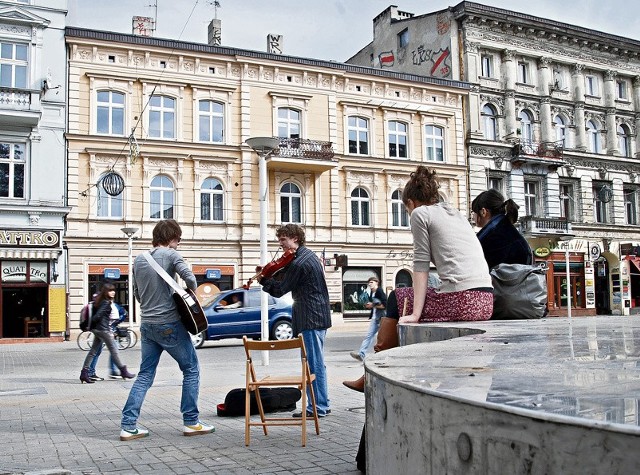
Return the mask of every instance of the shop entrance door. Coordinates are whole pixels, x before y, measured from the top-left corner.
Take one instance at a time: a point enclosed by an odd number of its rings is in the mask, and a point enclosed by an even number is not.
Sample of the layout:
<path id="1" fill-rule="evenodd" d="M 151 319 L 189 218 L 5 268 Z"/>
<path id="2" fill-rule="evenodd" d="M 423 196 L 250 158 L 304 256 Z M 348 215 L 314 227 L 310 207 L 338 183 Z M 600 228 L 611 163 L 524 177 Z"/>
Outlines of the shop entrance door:
<path id="1" fill-rule="evenodd" d="M 42 337 L 47 336 L 48 321 L 47 321 L 48 295 L 48 287 L 30 287 L 16 288 L 6 287 L 2 289 L 2 338 L 21 338 Z"/>
<path id="2" fill-rule="evenodd" d="M 609 276 L 608 263 L 605 259 L 594 262 L 595 270 L 595 280 L 594 284 L 595 288 L 596 312 L 599 315 L 607 315 L 611 314 L 609 282 Z"/>

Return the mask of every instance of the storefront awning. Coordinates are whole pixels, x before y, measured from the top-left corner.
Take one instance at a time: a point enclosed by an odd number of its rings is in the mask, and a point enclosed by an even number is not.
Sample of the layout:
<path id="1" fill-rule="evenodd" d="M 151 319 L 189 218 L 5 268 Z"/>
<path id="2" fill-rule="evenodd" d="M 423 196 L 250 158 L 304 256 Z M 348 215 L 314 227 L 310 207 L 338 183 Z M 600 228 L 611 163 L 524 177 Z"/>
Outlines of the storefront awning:
<path id="1" fill-rule="evenodd" d="M 57 248 L 40 249 L 36 248 L 32 249 L 24 248 L 0 248 L 0 259 L 14 259 L 27 260 L 31 259 L 46 260 L 54 260 L 58 258 L 62 251 L 61 249 Z"/>
<path id="2" fill-rule="evenodd" d="M 366 283 L 370 277 L 374 277 L 378 278 L 377 274 L 374 270 L 370 269 L 348 269 L 343 275 L 343 282 L 355 282 L 359 283 L 363 282 Z"/>
<path id="3" fill-rule="evenodd" d="M 635 272 L 633 268 L 630 268 L 630 273 L 634 275 L 639 275 L 640 273 L 640 257 L 632 256 L 625 256 L 626 259 L 632 263 L 635 268 Z"/>

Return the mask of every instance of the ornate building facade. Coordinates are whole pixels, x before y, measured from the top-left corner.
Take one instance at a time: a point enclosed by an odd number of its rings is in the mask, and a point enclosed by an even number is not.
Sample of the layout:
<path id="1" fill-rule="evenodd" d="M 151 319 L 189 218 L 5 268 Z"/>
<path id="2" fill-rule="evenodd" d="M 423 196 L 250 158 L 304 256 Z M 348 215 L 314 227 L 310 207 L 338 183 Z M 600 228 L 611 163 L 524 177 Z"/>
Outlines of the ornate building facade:
<path id="1" fill-rule="evenodd" d="M 257 155 L 245 142 L 250 137 L 279 137 L 279 148 L 267 159 L 269 252 L 277 251 L 276 227 L 292 221 L 305 227 L 309 247 L 323 259 L 332 302 L 346 317 L 368 314 L 357 298 L 370 275 L 378 275 L 384 288 L 411 284 L 412 240 L 400 192 L 417 164 L 429 163 L 439 171 L 443 196 L 465 210 L 468 195 L 462 105 L 469 86 L 461 81 L 427 78 L 337 63 L 252 51 L 67 27 L 66 38 L 69 57 L 69 198 L 73 208 L 68 218 L 67 244 L 69 249 L 71 315 L 76 315 L 98 284 L 108 278 L 118 285 L 118 302 L 127 303 L 128 243 L 122 228 L 130 228 L 134 256 L 150 247 L 152 230 L 159 218 L 175 218 L 184 228 L 180 250 L 194 270 L 200 284 L 210 282 L 223 289 L 240 286 L 252 276 L 259 261 L 260 187 Z"/>
<path id="2" fill-rule="evenodd" d="M 638 131 L 640 112 L 640 42 L 576 26 L 470 2 L 462 2 L 448 9 L 418 16 L 390 7 L 374 19 L 374 40 L 347 62 L 407 73 L 467 81 L 472 84 L 465 110 L 466 140 L 469 168 L 469 200 L 488 188 L 495 188 L 520 204 L 520 225 L 540 261 L 548 267 L 549 307 L 553 315 L 567 314 L 567 276 L 573 315 L 630 313 L 640 310 L 640 269 L 636 251 L 640 242 L 639 200 L 640 138 Z"/>

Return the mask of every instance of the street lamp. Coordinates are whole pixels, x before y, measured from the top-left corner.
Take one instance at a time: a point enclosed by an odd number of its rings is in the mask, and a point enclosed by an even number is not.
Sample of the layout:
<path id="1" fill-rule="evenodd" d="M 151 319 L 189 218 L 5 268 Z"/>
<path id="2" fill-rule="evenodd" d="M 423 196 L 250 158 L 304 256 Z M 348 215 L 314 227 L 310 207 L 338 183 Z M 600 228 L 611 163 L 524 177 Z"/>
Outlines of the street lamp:
<path id="1" fill-rule="evenodd" d="M 246 140 L 246 143 L 258 154 L 259 176 L 260 225 L 260 265 L 264 267 L 267 263 L 268 259 L 267 242 L 267 210 L 268 180 L 266 162 L 266 158 L 279 149 L 280 138 L 272 137 L 253 137 Z M 266 292 L 261 292 L 261 340 L 265 341 L 269 339 L 268 317 L 268 297 Z M 262 351 L 262 361 L 264 366 L 269 365 L 269 355 L 267 351 Z"/>
<path id="2" fill-rule="evenodd" d="M 133 329 L 133 307 L 134 299 L 133 295 L 132 268 L 132 243 L 133 235 L 140 229 L 136 227 L 124 227 L 120 230 L 128 237 L 128 303 L 129 323 L 129 327 Z"/>

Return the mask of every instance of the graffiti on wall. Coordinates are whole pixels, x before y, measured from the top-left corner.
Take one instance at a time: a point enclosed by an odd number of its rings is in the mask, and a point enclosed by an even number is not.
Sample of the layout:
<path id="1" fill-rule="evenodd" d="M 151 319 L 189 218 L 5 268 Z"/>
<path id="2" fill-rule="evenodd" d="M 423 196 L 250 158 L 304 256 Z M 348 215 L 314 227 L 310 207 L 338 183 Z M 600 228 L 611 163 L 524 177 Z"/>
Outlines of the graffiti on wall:
<path id="1" fill-rule="evenodd" d="M 394 54 L 393 51 L 387 51 L 379 54 L 378 56 L 380 64 L 380 67 L 390 67 L 394 66 L 395 60 Z"/>
<path id="2" fill-rule="evenodd" d="M 445 78 L 450 76 L 451 72 L 451 57 L 449 47 L 438 49 L 440 50 L 435 51 L 431 49 L 427 49 L 421 44 L 418 48 L 412 51 L 413 64 L 417 66 L 425 64 L 429 69 L 429 75 L 435 77 L 440 77 Z"/>

